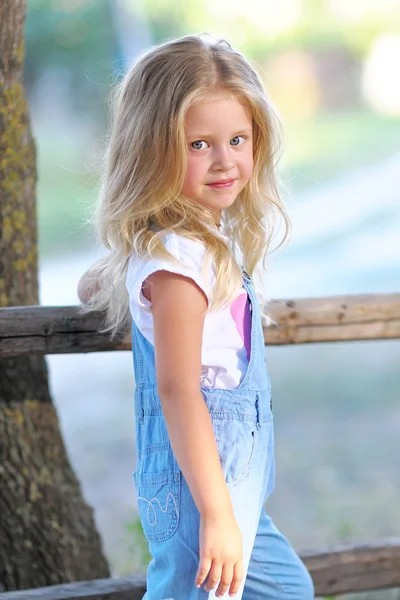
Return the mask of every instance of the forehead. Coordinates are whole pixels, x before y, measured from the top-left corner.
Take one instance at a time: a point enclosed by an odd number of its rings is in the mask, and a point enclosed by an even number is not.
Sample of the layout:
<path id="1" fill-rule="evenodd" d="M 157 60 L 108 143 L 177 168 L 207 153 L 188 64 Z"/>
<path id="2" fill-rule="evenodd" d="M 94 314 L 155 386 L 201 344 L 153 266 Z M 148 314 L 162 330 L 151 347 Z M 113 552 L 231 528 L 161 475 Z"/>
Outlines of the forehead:
<path id="1" fill-rule="evenodd" d="M 243 129 L 248 129 L 252 127 L 252 115 L 250 107 L 237 99 L 231 95 L 225 94 L 219 94 L 198 102 L 189 107 L 185 116 L 185 130 L 188 135 L 199 133 L 211 134 L 215 132 L 228 133 L 232 130 L 237 131 Z"/>

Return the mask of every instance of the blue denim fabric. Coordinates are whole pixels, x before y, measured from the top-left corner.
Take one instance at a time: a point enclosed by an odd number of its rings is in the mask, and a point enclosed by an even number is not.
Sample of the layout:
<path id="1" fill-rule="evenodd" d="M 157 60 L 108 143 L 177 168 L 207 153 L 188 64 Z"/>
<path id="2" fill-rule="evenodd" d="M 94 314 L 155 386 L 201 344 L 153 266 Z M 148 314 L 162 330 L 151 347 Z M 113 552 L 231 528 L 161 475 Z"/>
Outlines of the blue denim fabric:
<path id="1" fill-rule="evenodd" d="M 237 389 L 229 390 L 201 388 L 212 422 L 220 459 L 238 525 L 243 536 L 244 564 L 247 575 L 235 598 L 246 600 L 311 600 L 314 596 L 312 581 L 305 567 L 291 546 L 265 513 L 264 504 L 274 487 L 275 469 L 273 420 L 270 381 L 266 365 L 263 334 L 258 302 L 249 277 L 244 271 L 243 284 L 248 294 L 252 315 L 250 360 L 246 374 Z M 132 328 L 133 353 L 136 382 L 135 402 L 137 463 L 134 479 L 138 498 L 139 514 L 152 557 L 147 574 L 147 592 L 143 600 L 209 600 L 215 598 L 216 588 L 210 592 L 195 587 L 194 583 L 199 561 L 199 532 L 200 516 L 189 489 L 171 448 L 157 390 L 154 349 L 133 323 Z"/>

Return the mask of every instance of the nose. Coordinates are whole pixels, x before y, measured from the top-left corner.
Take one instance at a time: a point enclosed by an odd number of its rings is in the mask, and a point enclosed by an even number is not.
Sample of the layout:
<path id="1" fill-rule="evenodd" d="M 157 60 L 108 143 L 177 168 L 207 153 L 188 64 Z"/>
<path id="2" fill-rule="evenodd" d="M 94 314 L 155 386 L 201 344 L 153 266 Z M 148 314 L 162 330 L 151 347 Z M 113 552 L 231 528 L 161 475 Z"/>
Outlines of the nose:
<path id="1" fill-rule="evenodd" d="M 232 148 L 222 147 L 215 148 L 212 166 L 212 170 L 216 172 L 224 171 L 228 171 L 234 168 L 236 164 L 233 153 Z"/>

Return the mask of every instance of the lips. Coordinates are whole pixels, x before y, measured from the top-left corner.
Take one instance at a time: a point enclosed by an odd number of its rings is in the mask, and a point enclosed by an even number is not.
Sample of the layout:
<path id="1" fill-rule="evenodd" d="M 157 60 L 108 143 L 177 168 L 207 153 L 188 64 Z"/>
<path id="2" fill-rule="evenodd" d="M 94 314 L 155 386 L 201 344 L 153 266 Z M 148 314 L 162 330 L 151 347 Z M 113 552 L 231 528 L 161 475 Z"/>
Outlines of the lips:
<path id="1" fill-rule="evenodd" d="M 222 189 L 231 187 L 235 181 L 235 179 L 229 179 L 225 180 L 220 180 L 206 184 L 207 185 L 214 188 L 218 189 Z"/>

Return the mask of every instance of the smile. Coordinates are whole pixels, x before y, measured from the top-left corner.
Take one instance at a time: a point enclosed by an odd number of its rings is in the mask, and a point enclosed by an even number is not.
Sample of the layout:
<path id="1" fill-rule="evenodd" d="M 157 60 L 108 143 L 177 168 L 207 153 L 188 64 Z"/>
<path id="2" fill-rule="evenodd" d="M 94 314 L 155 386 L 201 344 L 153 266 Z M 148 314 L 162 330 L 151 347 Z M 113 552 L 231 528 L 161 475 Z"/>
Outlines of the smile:
<path id="1" fill-rule="evenodd" d="M 212 187 L 218 189 L 228 188 L 232 186 L 236 180 L 234 179 L 230 179 L 228 180 L 224 180 L 218 181 L 211 183 L 205 185 L 209 185 L 207 186 Z"/>

